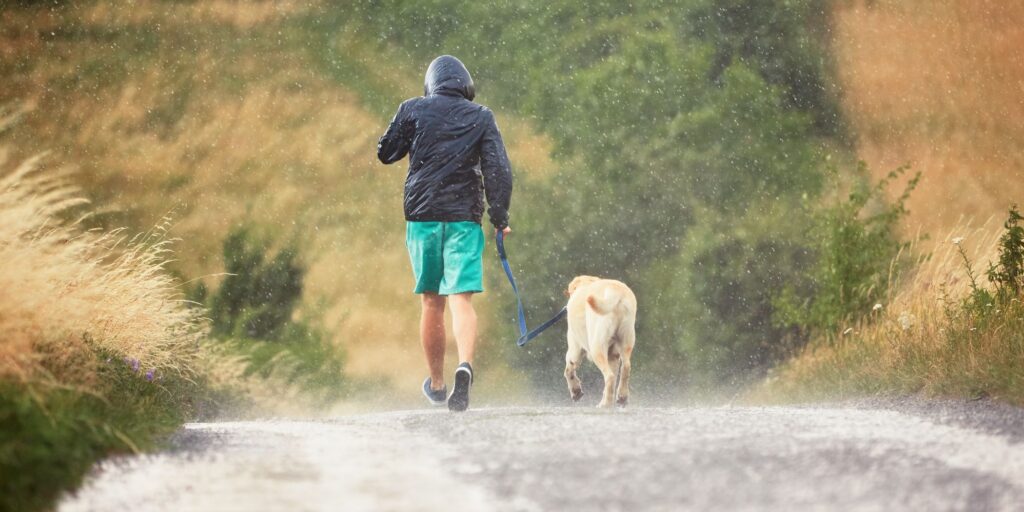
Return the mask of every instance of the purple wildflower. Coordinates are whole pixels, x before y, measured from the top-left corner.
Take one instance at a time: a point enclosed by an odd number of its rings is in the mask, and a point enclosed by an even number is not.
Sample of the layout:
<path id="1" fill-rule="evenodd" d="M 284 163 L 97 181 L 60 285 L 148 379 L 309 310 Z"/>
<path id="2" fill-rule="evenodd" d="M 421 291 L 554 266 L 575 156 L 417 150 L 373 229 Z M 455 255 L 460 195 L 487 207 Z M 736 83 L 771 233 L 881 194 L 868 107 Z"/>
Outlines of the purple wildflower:
<path id="1" fill-rule="evenodd" d="M 154 374 L 155 370 L 151 369 L 145 373 L 145 379 L 148 381 L 152 382 L 154 378 Z"/>
<path id="2" fill-rule="evenodd" d="M 129 363 L 132 369 L 132 371 L 138 373 L 140 367 L 140 363 L 138 359 L 137 359 L 131 358 L 133 359 L 130 359 Z"/>

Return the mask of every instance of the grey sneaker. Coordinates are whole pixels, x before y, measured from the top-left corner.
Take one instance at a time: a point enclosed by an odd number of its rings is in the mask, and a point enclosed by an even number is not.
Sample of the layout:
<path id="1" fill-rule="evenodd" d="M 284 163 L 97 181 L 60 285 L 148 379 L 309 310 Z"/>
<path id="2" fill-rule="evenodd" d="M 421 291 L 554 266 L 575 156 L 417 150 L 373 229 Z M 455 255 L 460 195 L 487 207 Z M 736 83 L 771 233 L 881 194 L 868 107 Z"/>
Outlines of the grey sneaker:
<path id="1" fill-rule="evenodd" d="M 431 378 L 429 377 L 424 381 L 422 391 L 424 395 L 432 405 L 438 406 L 446 404 L 447 385 L 440 390 L 431 390 Z"/>
<path id="2" fill-rule="evenodd" d="M 450 411 L 459 412 L 464 411 L 468 408 L 470 391 L 473 379 L 473 373 L 471 365 L 467 362 L 459 365 L 455 372 L 455 384 L 451 395 L 448 400 L 448 407 Z"/>

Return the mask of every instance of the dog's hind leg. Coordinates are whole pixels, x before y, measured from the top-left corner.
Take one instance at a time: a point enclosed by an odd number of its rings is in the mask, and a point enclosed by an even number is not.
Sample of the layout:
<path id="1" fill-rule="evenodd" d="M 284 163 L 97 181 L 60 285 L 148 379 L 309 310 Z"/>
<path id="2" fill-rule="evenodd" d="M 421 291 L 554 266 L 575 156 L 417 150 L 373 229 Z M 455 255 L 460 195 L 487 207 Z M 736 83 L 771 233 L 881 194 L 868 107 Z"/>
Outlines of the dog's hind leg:
<path id="1" fill-rule="evenodd" d="M 566 354 L 566 364 L 564 374 L 572 400 L 577 401 L 583 396 L 582 383 L 577 374 L 577 370 L 581 365 L 584 354 L 581 343 L 574 343 L 574 334 L 571 330 L 568 335 L 569 337 L 569 347 Z"/>
<path id="2" fill-rule="evenodd" d="M 611 406 L 615 391 L 616 377 L 616 373 L 609 359 L 609 354 L 605 351 L 593 353 L 593 360 L 595 364 L 601 372 L 604 378 L 604 389 L 601 402 L 598 405 L 598 407 L 607 407 Z"/>
<path id="3" fill-rule="evenodd" d="M 627 404 L 629 397 L 629 382 L 631 371 L 631 357 L 635 342 L 635 331 L 633 326 L 630 325 L 625 328 L 620 330 L 620 335 L 622 340 L 621 349 L 621 364 L 617 395 L 617 401 L 618 405 L 623 406 Z"/>
<path id="4" fill-rule="evenodd" d="M 631 370 L 631 361 L 632 347 L 628 347 L 623 353 L 619 378 L 619 383 L 617 395 L 617 404 L 624 407 L 627 403 L 629 398 L 629 382 Z"/>
<path id="5" fill-rule="evenodd" d="M 613 381 L 615 382 L 615 386 L 613 388 L 613 397 L 618 395 L 618 387 L 621 383 L 620 374 L 621 376 L 621 363 L 622 359 L 619 352 L 620 348 L 617 341 L 614 338 L 608 352 L 609 366 L 613 369 L 614 373 Z"/>

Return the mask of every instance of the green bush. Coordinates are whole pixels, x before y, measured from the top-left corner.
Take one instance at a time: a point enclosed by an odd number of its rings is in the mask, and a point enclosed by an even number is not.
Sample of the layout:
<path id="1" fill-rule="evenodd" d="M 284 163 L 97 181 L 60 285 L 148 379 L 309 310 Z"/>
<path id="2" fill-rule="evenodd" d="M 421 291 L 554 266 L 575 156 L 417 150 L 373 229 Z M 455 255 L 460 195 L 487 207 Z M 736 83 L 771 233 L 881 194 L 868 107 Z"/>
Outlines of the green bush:
<path id="1" fill-rule="evenodd" d="M 343 375 L 344 358 L 340 349 L 332 344 L 314 316 L 308 314 L 303 318 L 297 318 L 296 310 L 302 298 L 303 282 L 306 270 L 299 261 L 299 249 L 295 243 L 288 244 L 270 257 L 270 241 L 257 235 L 254 227 L 244 226 L 231 231 L 222 245 L 226 276 L 218 289 L 211 294 L 204 287 L 197 287 L 190 295 L 195 302 L 208 304 L 212 326 L 212 336 L 228 344 L 248 360 L 246 374 L 267 377 L 273 374 L 285 376 L 290 382 L 301 383 L 314 395 L 327 401 L 336 400 L 344 390 L 345 381 Z"/>
<path id="2" fill-rule="evenodd" d="M 272 340 L 279 338 L 285 325 L 292 321 L 294 310 L 302 295 L 305 269 L 297 263 L 298 250 L 293 244 L 285 247 L 268 260 L 266 253 L 268 242 L 257 237 L 251 227 L 241 227 L 232 231 L 223 243 L 223 254 L 226 276 L 217 291 L 208 301 L 214 336 L 241 336 L 253 339 Z"/>
<path id="3" fill-rule="evenodd" d="M 1024 293 L 1024 228 L 1019 224 L 1024 219 L 1017 210 L 1017 206 L 1013 204 L 1008 213 L 1008 217 L 1004 224 L 1004 230 L 998 242 L 999 255 L 995 263 L 990 262 L 985 275 L 994 287 L 988 288 L 979 283 L 979 275 L 959 240 L 955 243 L 970 285 L 970 294 L 960 303 L 951 303 L 947 300 L 946 311 L 948 316 L 966 316 L 979 321 L 985 321 L 987 316 L 997 311 L 1009 311 L 1021 309 L 1017 305 Z"/>
<path id="4" fill-rule="evenodd" d="M 987 272 L 988 279 L 995 285 L 996 295 L 1004 301 L 1011 299 L 1019 298 L 1024 292 L 1024 226 L 1019 225 L 1024 219 L 1017 210 L 1017 206 L 1013 205 L 1009 211 L 1007 220 L 1004 224 L 1005 231 L 999 240 L 1000 252 L 997 264 L 991 264 Z"/>
<path id="5" fill-rule="evenodd" d="M 774 319 L 777 325 L 805 330 L 817 330 L 829 337 L 846 322 L 870 312 L 874 304 L 883 301 L 891 281 L 905 262 L 895 261 L 907 244 L 899 239 L 897 232 L 900 220 L 906 215 L 905 202 L 920 179 L 920 172 L 910 179 L 901 195 L 891 202 L 886 199 L 886 192 L 891 183 L 905 174 L 907 167 L 897 168 L 873 187 L 867 186 L 863 178 L 868 174 L 862 162 L 859 171 L 860 180 L 844 200 L 822 207 L 814 207 L 807 238 L 814 262 L 806 271 L 794 275 L 783 286 L 773 302 L 775 309 Z"/>

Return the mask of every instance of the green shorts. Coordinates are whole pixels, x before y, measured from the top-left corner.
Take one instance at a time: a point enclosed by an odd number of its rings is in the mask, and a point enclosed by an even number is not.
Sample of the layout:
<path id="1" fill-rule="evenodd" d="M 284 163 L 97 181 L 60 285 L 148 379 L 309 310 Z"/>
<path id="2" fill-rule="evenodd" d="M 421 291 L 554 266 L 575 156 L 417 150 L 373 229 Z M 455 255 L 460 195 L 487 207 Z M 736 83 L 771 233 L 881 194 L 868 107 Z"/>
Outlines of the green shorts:
<path id="1" fill-rule="evenodd" d="M 416 282 L 414 292 L 418 294 L 430 292 L 442 295 L 448 295 L 471 292 L 477 293 L 483 291 L 482 276 L 482 257 L 484 245 L 484 235 L 480 225 L 472 221 L 454 222 L 433 222 L 407 221 L 406 241 Z"/>

